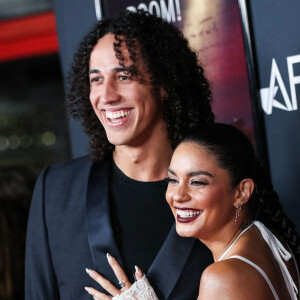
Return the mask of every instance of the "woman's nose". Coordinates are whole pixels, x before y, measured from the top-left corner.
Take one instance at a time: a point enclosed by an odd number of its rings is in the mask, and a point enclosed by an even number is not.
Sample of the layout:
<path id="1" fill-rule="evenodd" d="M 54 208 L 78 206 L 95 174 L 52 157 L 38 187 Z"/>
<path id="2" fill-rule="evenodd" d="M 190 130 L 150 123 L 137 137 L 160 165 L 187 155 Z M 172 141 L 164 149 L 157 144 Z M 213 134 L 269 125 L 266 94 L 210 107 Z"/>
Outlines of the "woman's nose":
<path id="1" fill-rule="evenodd" d="M 184 185 L 178 185 L 173 194 L 173 201 L 178 203 L 185 202 L 189 201 L 191 199 L 187 189 Z"/>

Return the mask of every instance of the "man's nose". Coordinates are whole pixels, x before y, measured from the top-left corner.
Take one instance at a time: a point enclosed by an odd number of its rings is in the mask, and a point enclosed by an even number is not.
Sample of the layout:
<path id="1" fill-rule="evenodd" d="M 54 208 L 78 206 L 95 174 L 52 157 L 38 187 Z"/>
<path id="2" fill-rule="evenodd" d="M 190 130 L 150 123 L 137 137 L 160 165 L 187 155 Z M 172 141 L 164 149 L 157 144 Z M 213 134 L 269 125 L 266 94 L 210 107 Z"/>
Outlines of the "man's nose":
<path id="1" fill-rule="evenodd" d="M 112 104 L 112 103 L 120 101 L 120 97 L 121 98 L 117 87 L 112 80 L 108 80 L 104 82 L 103 82 L 101 90 L 100 100 L 102 104 Z"/>

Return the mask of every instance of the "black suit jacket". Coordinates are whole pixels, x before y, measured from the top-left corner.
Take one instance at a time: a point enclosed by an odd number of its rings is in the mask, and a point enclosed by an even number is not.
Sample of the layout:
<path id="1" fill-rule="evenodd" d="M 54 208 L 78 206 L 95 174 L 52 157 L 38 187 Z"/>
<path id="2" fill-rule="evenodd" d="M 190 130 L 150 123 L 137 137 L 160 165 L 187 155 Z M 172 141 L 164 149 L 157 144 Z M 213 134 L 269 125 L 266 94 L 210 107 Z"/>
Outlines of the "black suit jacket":
<path id="1" fill-rule="evenodd" d="M 69 300 L 92 299 L 85 290 L 84 286 L 90 286 L 102 291 L 102 288 L 85 273 L 85 268 L 94 269 L 118 286 L 116 279 L 106 260 L 106 253 L 110 253 L 122 264 L 120 254 L 114 237 L 110 219 L 109 207 L 108 182 L 110 167 L 110 162 L 94 163 L 85 157 L 64 164 L 45 168 L 42 172 L 37 182 L 32 202 L 28 224 L 26 252 L 26 281 L 25 292 L 27 300 L 46 300 L 60 299 Z M 177 300 L 188 299 L 195 300 L 197 297 L 201 273 L 208 264 L 212 263 L 212 257 L 209 250 L 197 240 L 192 238 L 182 238 L 178 236 L 173 226 L 158 254 L 149 269 L 147 275 L 160 300 L 167 299 Z"/>

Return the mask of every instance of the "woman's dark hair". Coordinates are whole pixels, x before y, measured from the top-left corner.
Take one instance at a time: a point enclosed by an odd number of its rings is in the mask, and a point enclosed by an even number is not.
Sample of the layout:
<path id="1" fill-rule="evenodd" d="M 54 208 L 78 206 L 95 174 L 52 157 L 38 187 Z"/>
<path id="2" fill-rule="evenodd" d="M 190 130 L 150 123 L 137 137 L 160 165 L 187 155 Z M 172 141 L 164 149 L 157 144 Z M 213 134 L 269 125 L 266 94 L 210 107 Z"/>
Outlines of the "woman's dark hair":
<path id="1" fill-rule="evenodd" d="M 194 127 L 215 120 L 210 105 L 212 97 L 208 82 L 204 75 L 204 70 L 197 60 L 196 53 L 190 49 L 187 41 L 179 30 L 172 25 L 163 20 L 143 11 L 133 12 L 125 11 L 116 17 L 98 22 L 84 38 L 74 58 L 73 64 L 69 74 L 69 85 L 68 98 L 71 115 L 76 119 L 81 119 L 85 131 L 90 137 L 92 152 L 96 158 L 103 159 L 113 151 L 114 147 L 108 141 L 103 127 L 94 112 L 89 100 L 90 87 L 89 78 L 89 62 L 91 53 L 100 38 L 109 33 L 114 34 L 116 39 L 114 50 L 121 66 L 125 64 L 120 47 L 125 44 L 129 52 L 133 65 L 136 61 L 136 50 L 138 46 L 139 54 L 148 67 L 154 94 L 161 86 L 167 94 L 164 100 L 164 106 L 163 117 L 166 123 L 169 136 L 173 147 Z M 139 78 L 138 73 L 135 80 Z"/>
<path id="2" fill-rule="evenodd" d="M 24 298 L 24 278 L 25 242 L 27 222 L 31 199 L 37 175 L 33 170 L 24 166 L 11 166 L 3 167 L 0 167 L 0 299 L 6 300 L 19 299 Z"/>
<path id="3" fill-rule="evenodd" d="M 257 219 L 264 223 L 267 227 L 272 228 L 279 232 L 284 238 L 293 251 L 299 266 L 300 258 L 300 243 L 299 238 L 293 223 L 284 213 L 277 194 L 274 190 L 272 184 L 268 175 L 263 168 L 257 158 L 253 147 L 249 139 L 240 131 L 236 128 L 230 125 L 219 123 L 215 123 L 195 130 L 184 138 L 182 142 L 186 143 L 191 142 L 198 144 L 211 154 L 216 160 L 219 166 L 228 172 L 232 186 L 236 186 L 244 179 L 249 178 L 253 180 L 255 184 L 255 188 L 249 201 L 249 208 L 252 218 Z"/>

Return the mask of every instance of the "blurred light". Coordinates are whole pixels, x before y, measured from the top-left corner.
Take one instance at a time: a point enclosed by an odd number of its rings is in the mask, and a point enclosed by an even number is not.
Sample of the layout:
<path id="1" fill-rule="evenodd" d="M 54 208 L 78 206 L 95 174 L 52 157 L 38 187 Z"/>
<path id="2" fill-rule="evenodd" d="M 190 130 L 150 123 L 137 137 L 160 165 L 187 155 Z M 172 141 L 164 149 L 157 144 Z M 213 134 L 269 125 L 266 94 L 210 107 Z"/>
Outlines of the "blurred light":
<path id="1" fill-rule="evenodd" d="M 55 133 L 54 133 L 50 131 L 47 131 L 43 133 L 42 138 L 42 143 L 47 146 L 51 146 L 51 145 L 55 144 L 56 140 L 56 136 Z"/>
<path id="2" fill-rule="evenodd" d="M 5 137 L 0 137 L 0 151 L 4 151 L 8 149 L 7 148 L 9 147 L 9 142 L 7 138 Z"/>
<path id="3" fill-rule="evenodd" d="M 21 147 L 25 148 L 29 148 L 32 144 L 33 140 L 32 139 L 29 135 L 25 134 L 21 136 Z"/>
<path id="4" fill-rule="evenodd" d="M 40 134 L 34 134 L 33 137 L 33 146 L 41 146 L 42 144 L 42 135 Z"/>
<path id="5" fill-rule="evenodd" d="M 7 118 L 3 116 L 1 117 L 0 118 L 0 128 L 3 128 L 7 126 Z"/>
<path id="6" fill-rule="evenodd" d="M 9 148 L 13 149 L 14 150 L 20 147 L 21 143 L 21 139 L 17 136 L 15 135 L 13 135 L 9 137 Z"/>

